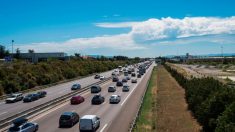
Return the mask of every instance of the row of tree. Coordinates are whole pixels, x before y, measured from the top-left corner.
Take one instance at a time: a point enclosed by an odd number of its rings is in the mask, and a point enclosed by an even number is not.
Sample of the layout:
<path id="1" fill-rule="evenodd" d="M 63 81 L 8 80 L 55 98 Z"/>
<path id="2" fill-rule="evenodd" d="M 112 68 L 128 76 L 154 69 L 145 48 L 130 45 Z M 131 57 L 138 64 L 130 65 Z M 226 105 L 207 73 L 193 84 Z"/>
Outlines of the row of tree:
<path id="1" fill-rule="evenodd" d="M 198 121 L 203 127 L 203 131 L 214 132 L 212 131 L 221 132 L 234 132 L 235 130 L 235 89 L 232 88 L 225 85 L 224 85 L 217 80 L 208 77 L 206 78 L 196 78 L 188 79 L 186 78 L 181 74 L 167 65 L 164 66 L 185 90 L 186 94 L 186 99 L 188 104 L 188 108 L 191 110 Z"/>
<path id="2" fill-rule="evenodd" d="M 0 94 L 7 94 L 20 91 L 25 90 L 32 88 L 36 86 L 44 85 L 53 83 L 67 79 L 76 78 L 74 77 L 89 75 L 87 74 L 97 73 L 109 70 L 116 68 L 120 65 L 124 65 L 130 63 L 135 63 L 135 61 L 109 61 L 87 60 L 82 60 L 72 59 L 69 61 L 52 60 L 45 62 L 40 62 L 36 64 L 28 63 L 24 61 L 16 61 L 11 64 L 1 65 L 0 70 Z"/>

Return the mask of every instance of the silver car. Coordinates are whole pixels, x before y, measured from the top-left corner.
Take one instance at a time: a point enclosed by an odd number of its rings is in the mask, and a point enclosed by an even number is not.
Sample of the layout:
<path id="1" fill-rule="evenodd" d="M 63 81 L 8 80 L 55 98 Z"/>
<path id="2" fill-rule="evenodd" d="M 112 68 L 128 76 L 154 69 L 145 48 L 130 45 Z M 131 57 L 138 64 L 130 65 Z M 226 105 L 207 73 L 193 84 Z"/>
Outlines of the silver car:
<path id="1" fill-rule="evenodd" d="M 27 122 L 27 119 L 21 118 L 19 118 L 13 121 L 13 126 L 8 129 L 8 132 L 35 132 L 37 131 L 39 126 L 38 125 L 37 123 Z"/>
<path id="2" fill-rule="evenodd" d="M 109 100 L 110 104 L 115 103 L 119 103 L 121 101 L 121 97 L 118 95 L 112 95 Z"/>

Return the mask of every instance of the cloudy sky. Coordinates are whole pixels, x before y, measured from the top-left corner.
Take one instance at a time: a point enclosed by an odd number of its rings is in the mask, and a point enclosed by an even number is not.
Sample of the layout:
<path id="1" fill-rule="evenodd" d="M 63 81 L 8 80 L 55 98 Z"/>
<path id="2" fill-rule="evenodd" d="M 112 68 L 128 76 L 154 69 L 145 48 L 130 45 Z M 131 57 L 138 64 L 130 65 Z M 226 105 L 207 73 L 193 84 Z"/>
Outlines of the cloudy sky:
<path id="1" fill-rule="evenodd" d="M 30 49 L 34 49 L 37 52 L 64 52 L 71 54 L 78 52 L 85 55 L 124 55 L 132 57 L 136 56 L 145 57 L 151 57 L 167 55 L 179 55 L 187 53 L 195 55 L 204 54 L 221 53 L 221 45 L 225 53 L 235 53 L 235 1 L 231 0 L 174 0 L 174 2 L 163 0 L 127 0 L 95 0 L 42 0 L 38 1 L 34 0 L 1 0 L 0 5 L 0 44 L 5 46 L 10 50 L 11 40 L 15 40 L 14 48 L 20 48 L 21 52 L 26 52 Z"/>

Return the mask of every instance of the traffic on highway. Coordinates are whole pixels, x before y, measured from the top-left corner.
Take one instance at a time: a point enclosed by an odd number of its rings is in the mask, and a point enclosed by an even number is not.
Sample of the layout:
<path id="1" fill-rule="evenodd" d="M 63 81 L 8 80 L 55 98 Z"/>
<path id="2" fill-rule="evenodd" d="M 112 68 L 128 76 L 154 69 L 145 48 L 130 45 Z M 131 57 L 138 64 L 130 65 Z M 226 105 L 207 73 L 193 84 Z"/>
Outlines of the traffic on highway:
<path id="1" fill-rule="evenodd" d="M 6 118 L 10 115 L 27 109 L 41 104 L 51 100 L 54 98 L 59 97 L 70 92 L 83 90 L 82 89 L 88 85 L 89 89 L 85 90 L 78 94 L 71 97 L 66 101 L 46 111 L 32 117 L 21 116 L 11 121 L 11 125 L 6 127 L 9 132 L 21 131 L 25 131 L 29 132 L 34 131 L 46 131 L 50 132 L 59 131 L 102 131 L 100 132 L 107 131 L 109 126 L 111 126 L 113 120 L 118 117 L 119 114 L 122 109 L 122 107 L 126 102 L 133 94 L 137 87 L 141 82 L 143 78 L 147 78 L 149 77 L 153 67 L 151 60 L 146 62 L 128 66 L 120 66 L 116 69 L 103 73 L 88 77 L 75 81 L 70 82 L 56 86 L 51 87 L 44 90 L 38 91 L 24 95 L 20 93 L 13 94 L 2 103 L 0 105 L 6 106 L 10 109 L 8 111 L 5 107 L 1 107 L 0 111 L 4 114 L 0 114 L 1 118 Z M 106 82 L 99 84 L 94 83 L 105 80 L 106 78 Z M 7 114 L 2 111 L 7 110 Z M 8 112 L 12 111 L 12 113 L 8 113 Z"/>

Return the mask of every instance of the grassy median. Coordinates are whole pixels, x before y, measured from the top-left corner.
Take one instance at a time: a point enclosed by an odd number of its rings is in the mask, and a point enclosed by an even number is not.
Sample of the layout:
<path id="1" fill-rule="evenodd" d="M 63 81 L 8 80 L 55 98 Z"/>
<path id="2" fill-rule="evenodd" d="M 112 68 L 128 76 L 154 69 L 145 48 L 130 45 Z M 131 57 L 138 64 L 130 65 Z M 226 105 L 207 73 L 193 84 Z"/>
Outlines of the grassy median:
<path id="1" fill-rule="evenodd" d="M 136 124 L 136 128 L 133 130 L 137 132 L 154 131 L 156 128 L 155 124 L 156 120 L 156 101 L 157 87 L 156 88 L 157 80 L 157 69 L 156 66 L 153 70 L 148 87 L 143 102 L 140 112 L 140 115 L 137 120 Z"/>

